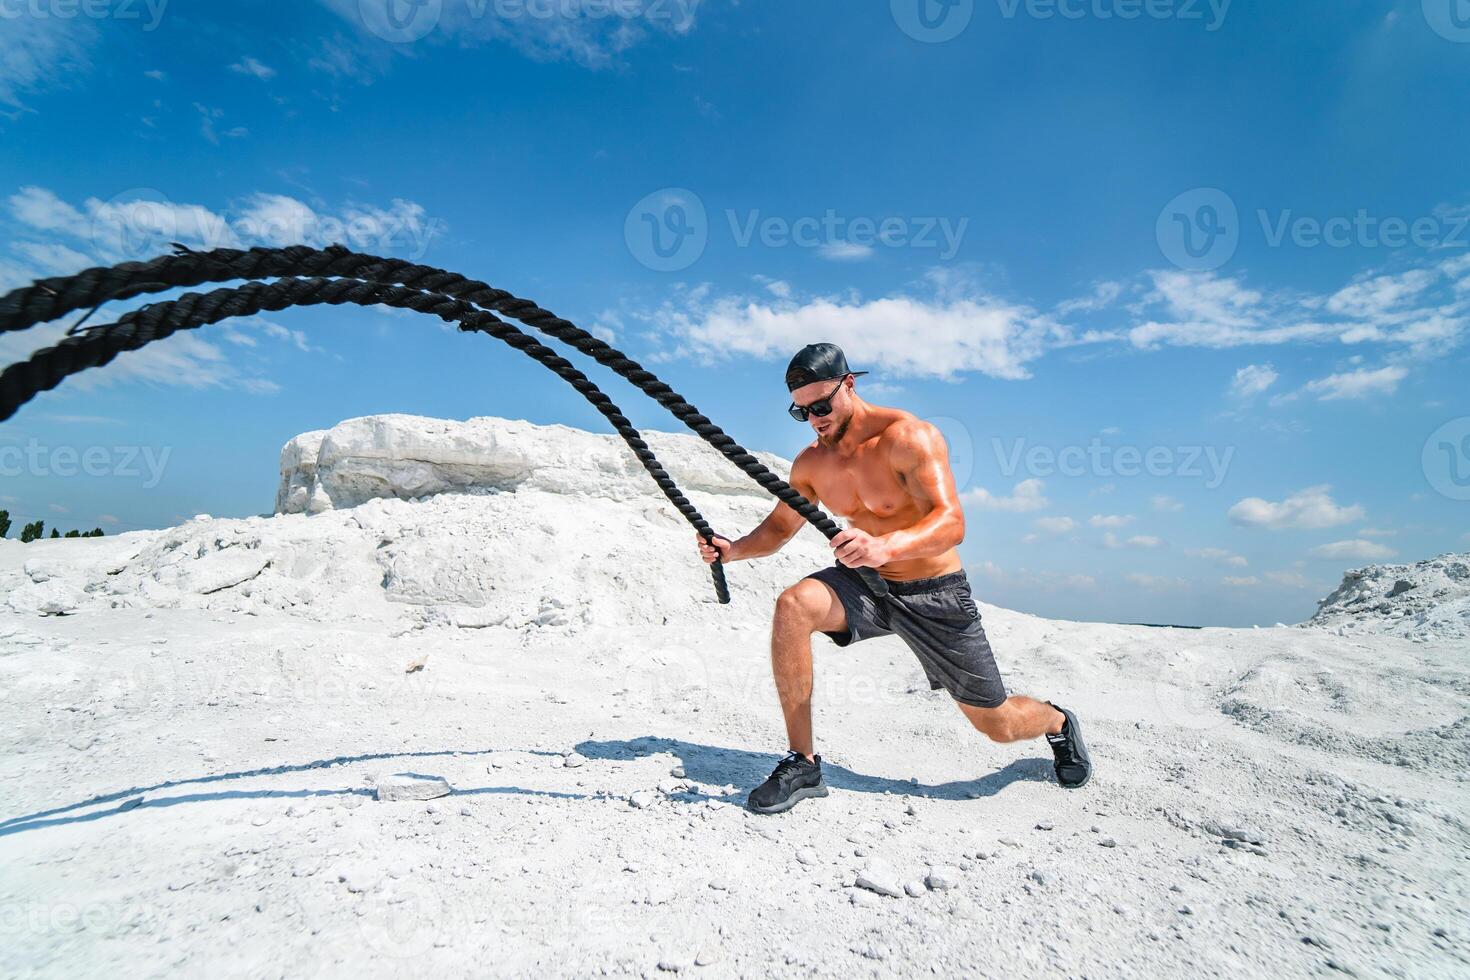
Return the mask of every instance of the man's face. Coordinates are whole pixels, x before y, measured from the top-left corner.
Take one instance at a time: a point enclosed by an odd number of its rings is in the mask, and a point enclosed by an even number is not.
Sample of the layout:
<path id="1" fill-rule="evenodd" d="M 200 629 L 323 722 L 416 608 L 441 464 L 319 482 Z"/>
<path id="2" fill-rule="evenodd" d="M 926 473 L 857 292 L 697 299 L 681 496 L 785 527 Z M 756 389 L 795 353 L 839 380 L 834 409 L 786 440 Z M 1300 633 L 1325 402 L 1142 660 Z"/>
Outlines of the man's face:
<path id="1" fill-rule="evenodd" d="M 791 398 L 796 405 L 804 407 L 828 397 L 833 409 L 827 417 L 809 413 L 807 421 L 823 445 L 834 446 L 842 439 L 848 429 L 853 410 L 850 385 L 845 377 L 840 383 L 836 380 L 830 379 L 803 386 L 791 392 Z"/>

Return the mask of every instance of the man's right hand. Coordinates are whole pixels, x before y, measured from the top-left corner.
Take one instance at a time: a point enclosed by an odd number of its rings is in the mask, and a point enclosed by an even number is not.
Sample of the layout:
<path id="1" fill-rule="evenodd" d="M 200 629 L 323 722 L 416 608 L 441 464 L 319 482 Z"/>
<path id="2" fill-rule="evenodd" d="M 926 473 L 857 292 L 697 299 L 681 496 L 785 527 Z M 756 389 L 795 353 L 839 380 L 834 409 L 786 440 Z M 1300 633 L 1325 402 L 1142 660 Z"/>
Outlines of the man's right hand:
<path id="1" fill-rule="evenodd" d="M 702 559 L 709 565 L 718 560 L 725 562 L 731 561 L 730 556 L 733 546 L 732 542 L 728 539 L 717 535 L 713 536 L 713 545 L 707 543 L 702 535 L 696 533 L 696 538 Z"/>

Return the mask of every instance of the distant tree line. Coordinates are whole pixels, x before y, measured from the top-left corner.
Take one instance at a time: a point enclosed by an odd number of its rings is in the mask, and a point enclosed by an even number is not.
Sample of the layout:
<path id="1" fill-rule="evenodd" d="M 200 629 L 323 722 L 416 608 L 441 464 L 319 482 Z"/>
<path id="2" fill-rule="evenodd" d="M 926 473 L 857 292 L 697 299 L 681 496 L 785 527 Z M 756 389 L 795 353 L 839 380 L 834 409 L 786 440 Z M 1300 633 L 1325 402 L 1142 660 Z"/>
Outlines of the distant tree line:
<path id="1" fill-rule="evenodd" d="M 37 520 L 22 527 L 19 540 L 24 544 L 44 537 L 45 528 L 44 521 Z M 50 533 L 50 538 L 78 538 L 101 537 L 105 535 L 101 528 L 95 528 L 90 531 L 71 530 L 63 534 L 57 529 L 53 528 Z M 0 538 L 6 538 L 12 525 L 8 510 L 0 510 Z"/>

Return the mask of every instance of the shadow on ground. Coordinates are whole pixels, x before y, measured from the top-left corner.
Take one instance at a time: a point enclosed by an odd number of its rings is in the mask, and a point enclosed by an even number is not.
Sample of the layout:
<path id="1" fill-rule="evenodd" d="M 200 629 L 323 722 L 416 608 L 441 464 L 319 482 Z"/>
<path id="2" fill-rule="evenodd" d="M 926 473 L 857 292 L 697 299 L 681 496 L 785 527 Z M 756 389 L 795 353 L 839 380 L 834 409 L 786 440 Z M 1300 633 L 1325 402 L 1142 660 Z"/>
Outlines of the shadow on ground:
<path id="1" fill-rule="evenodd" d="M 145 808 L 166 808 L 180 805 L 244 799 L 280 799 L 286 801 L 313 798 L 373 795 L 373 790 L 361 786 L 308 790 L 228 790 L 155 798 L 146 795 L 180 787 L 218 784 L 233 780 L 284 775 L 363 762 L 489 755 L 509 749 L 482 748 L 368 753 L 270 767 L 178 778 L 86 798 L 77 802 L 0 820 L 0 837 L 61 825 L 87 823 Z M 631 739 L 581 742 L 576 749 L 589 760 L 629 761 L 664 752 L 678 759 L 688 779 L 707 786 L 739 786 L 736 792 L 719 796 L 692 790 L 678 795 L 685 800 L 715 799 L 738 802 L 770 772 L 778 758 L 770 754 L 701 744 L 656 736 Z M 1014 761 L 1001 770 L 972 779 L 930 784 L 895 777 L 863 774 L 830 762 L 823 762 L 824 777 L 831 788 L 851 792 L 904 795 L 938 799 L 957 800 L 993 796 L 1016 781 L 1052 781 L 1049 761 L 1032 758 Z M 455 788 L 453 796 L 512 794 L 563 799 L 594 799 L 594 795 L 511 786 Z M 551 758 L 562 753 L 534 749 L 518 751 Z"/>
<path id="2" fill-rule="evenodd" d="M 678 759 L 688 779 L 707 785 L 735 785 L 744 789 L 735 794 L 714 798 L 743 800 L 749 790 L 764 780 L 779 759 L 773 754 L 712 746 L 656 736 L 647 736 L 628 740 L 588 740 L 577 745 L 576 750 L 589 759 L 626 761 L 658 753 L 667 753 Z M 822 768 L 824 778 L 830 788 L 851 792 L 904 795 L 945 800 L 958 800 L 993 796 L 1017 781 L 1053 781 L 1051 760 L 1041 758 L 1027 758 L 1013 761 L 1004 768 L 972 779 L 930 784 L 895 776 L 862 774 L 824 759 Z M 691 793 L 684 795 L 698 798 L 712 798 L 705 794 Z"/>

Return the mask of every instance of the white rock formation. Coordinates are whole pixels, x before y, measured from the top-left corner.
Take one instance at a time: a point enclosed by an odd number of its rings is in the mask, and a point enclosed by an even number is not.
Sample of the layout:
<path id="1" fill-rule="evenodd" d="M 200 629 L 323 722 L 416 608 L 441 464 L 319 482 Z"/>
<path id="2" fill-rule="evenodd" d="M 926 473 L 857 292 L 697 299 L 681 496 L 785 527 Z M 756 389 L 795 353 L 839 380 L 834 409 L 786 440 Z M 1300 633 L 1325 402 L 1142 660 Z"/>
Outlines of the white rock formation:
<path id="1" fill-rule="evenodd" d="M 1373 565 L 1347 572 L 1340 586 L 1320 603 L 1317 611 L 1306 625 L 1331 629 L 1343 635 L 1380 633 L 1421 640 L 1470 639 L 1470 554 L 1447 554 L 1411 564 Z"/>
<path id="2" fill-rule="evenodd" d="M 276 513 L 312 513 L 355 506 L 375 498 L 413 499 L 444 492 L 532 489 L 618 498 L 658 493 L 656 485 L 619 436 L 595 434 L 561 425 L 542 426 L 519 420 L 483 417 L 461 422 L 404 415 L 380 415 L 347 420 L 328 430 L 309 431 L 290 440 L 282 450 Z M 693 434 L 643 432 L 646 441 L 682 490 L 766 498 L 765 491 L 704 441 Z M 770 453 L 754 453 L 768 467 L 785 478 L 790 464 Z"/>

